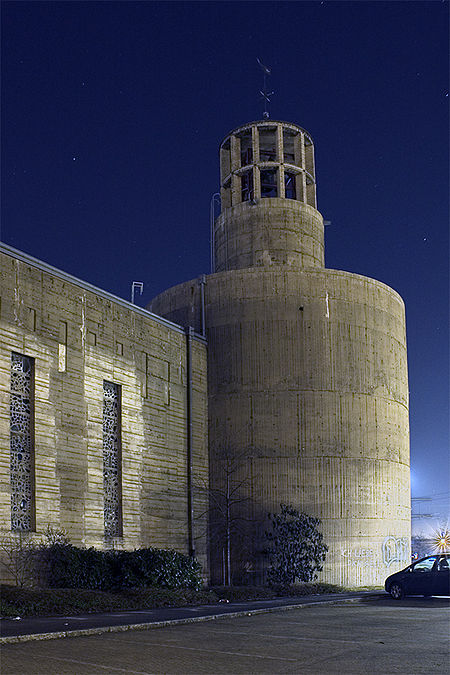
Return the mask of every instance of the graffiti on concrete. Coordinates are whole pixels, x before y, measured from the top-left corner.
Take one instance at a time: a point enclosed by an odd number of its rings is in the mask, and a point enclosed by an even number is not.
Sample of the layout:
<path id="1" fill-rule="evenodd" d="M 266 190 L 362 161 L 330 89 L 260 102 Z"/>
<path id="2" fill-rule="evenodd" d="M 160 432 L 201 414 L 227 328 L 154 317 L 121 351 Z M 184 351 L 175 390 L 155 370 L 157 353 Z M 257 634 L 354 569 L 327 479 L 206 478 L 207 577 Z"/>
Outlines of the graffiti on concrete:
<path id="1" fill-rule="evenodd" d="M 385 538 L 382 545 L 382 560 L 386 567 L 388 567 L 397 562 L 409 562 L 409 552 L 408 537 L 397 537 L 392 535 Z"/>
<path id="2" fill-rule="evenodd" d="M 341 555 L 348 560 L 349 564 L 359 567 L 377 567 L 376 554 L 375 549 L 367 548 L 356 548 L 354 549 L 347 549 L 341 550 Z"/>
<path id="3" fill-rule="evenodd" d="M 409 563 L 409 546 L 407 537 L 398 537 L 394 535 L 390 535 L 385 538 L 381 546 L 381 559 L 383 564 L 388 567 L 395 563 L 402 562 Z M 372 548 L 354 548 L 352 549 L 341 549 L 341 556 L 347 560 L 350 565 L 358 567 L 371 568 L 379 567 L 380 563 L 380 549 Z"/>

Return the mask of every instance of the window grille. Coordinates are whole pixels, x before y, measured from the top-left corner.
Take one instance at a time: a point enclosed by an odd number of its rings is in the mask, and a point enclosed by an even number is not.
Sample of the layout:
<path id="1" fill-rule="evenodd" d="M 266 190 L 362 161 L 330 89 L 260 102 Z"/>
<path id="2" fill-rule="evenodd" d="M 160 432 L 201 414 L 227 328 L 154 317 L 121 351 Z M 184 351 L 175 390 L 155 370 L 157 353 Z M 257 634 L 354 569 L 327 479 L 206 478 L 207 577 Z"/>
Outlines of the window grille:
<path id="1" fill-rule="evenodd" d="M 33 399 L 34 379 L 34 360 L 26 356 L 13 352 L 11 356 L 10 430 L 10 470 L 11 492 L 11 529 L 18 531 L 29 531 L 34 529 L 34 452 L 33 433 L 34 403 Z"/>
<path id="2" fill-rule="evenodd" d="M 121 386 L 104 380 L 103 387 L 103 468 L 104 490 L 104 524 L 105 536 L 110 537 L 121 536 L 122 532 L 121 487 L 121 427 L 120 423 L 121 413 Z"/>

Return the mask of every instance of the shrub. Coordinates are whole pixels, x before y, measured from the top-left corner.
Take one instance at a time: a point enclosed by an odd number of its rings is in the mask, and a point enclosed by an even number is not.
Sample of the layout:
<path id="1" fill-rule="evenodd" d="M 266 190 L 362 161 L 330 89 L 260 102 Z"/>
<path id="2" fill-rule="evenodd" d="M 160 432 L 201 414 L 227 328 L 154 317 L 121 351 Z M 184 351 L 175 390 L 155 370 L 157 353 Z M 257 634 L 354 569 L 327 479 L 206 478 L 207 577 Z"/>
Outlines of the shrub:
<path id="1" fill-rule="evenodd" d="M 55 588 L 72 588 L 105 590 L 111 588 L 113 580 L 111 566 L 104 552 L 93 548 L 81 549 L 69 544 L 55 543 L 46 548 L 42 548 L 41 553 L 43 565 L 43 577 L 45 585 Z"/>
<path id="2" fill-rule="evenodd" d="M 199 589 L 201 585 L 201 568 L 199 563 L 194 559 L 172 550 L 162 550 L 150 548 L 131 551 L 103 551 L 92 548 L 82 549 L 69 544 L 55 543 L 40 550 L 43 567 L 43 576 L 46 585 L 55 588 L 77 588 L 97 590 L 107 590 L 123 588 L 140 588 L 153 586 L 170 589 L 183 588 Z"/>
<path id="3" fill-rule="evenodd" d="M 113 587 L 145 587 L 154 586 L 173 589 L 178 588 L 186 588 L 199 589 L 201 585 L 201 567 L 197 560 L 172 550 L 163 550 L 150 548 L 131 551 L 112 551 L 107 553 L 113 572 Z"/>
<path id="4" fill-rule="evenodd" d="M 269 552 L 270 562 L 268 573 L 268 580 L 271 585 L 276 584 L 288 585 L 293 584 L 297 581 L 304 582 L 314 581 L 317 577 L 317 571 L 322 571 L 322 564 L 325 559 L 328 548 L 323 542 L 323 536 L 318 527 L 322 524 L 320 520 L 299 511 L 285 504 L 280 504 L 281 512 L 276 514 L 268 514 L 272 524 L 272 531 L 265 534 L 270 544 Z"/>

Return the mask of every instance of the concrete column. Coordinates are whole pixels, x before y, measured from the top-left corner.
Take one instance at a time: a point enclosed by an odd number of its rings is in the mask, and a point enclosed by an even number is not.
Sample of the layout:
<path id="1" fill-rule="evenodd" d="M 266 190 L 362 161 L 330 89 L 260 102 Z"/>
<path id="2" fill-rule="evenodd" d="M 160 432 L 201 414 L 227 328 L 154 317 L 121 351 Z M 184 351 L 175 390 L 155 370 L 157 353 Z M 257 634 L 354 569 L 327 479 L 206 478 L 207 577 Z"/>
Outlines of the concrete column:
<path id="1" fill-rule="evenodd" d="M 256 126 L 252 126 L 252 135 L 253 157 L 253 164 L 254 164 L 259 161 L 259 137 L 258 130 Z"/>
<path id="2" fill-rule="evenodd" d="M 240 177 L 237 176 L 235 172 L 240 168 L 240 139 L 233 134 L 230 139 L 231 149 L 231 168 L 232 172 L 231 189 L 231 204 L 234 205 L 241 202 L 241 182 Z"/>

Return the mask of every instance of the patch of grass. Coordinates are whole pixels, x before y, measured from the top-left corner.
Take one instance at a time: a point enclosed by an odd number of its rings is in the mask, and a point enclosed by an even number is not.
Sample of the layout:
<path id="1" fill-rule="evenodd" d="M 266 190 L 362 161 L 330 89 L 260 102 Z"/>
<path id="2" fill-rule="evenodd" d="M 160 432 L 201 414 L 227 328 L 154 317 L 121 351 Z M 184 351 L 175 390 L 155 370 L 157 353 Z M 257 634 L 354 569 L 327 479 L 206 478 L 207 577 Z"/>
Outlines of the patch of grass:
<path id="1" fill-rule="evenodd" d="M 7 585 L 0 585 L 0 615 L 4 617 L 14 617 L 98 613 L 122 610 L 147 609 L 162 607 L 177 607 L 213 604 L 221 600 L 232 602 L 242 602 L 256 600 L 271 599 L 282 596 L 297 597 L 315 594 L 340 593 L 348 590 L 342 587 L 323 583 L 307 583 L 287 586 L 276 586 L 272 588 L 260 586 L 233 586 L 229 587 L 219 586 L 197 591 L 193 589 L 171 589 L 151 587 L 144 589 L 125 589 L 114 592 L 79 589 L 51 589 L 23 588 Z"/>
<path id="2" fill-rule="evenodd" d="M 224 586 L 215 586 L 210 588 L 219 599 L 234 602 L 253 600 L 271 599 L 276 597 L 276 594 L 273 589 L 261 586 L 232 586 L 228 587 Z"/>
<path id="3" fill-rule="evenodd" d="M 316 582 L 318 583 L 307 583 L 291 585 L 275 585 L 271 587 L 255 586 L 234 586 L 228 587 L 222 586 L 210 587 L 219 598 L 233 602 L 269 599 L 286 596 L 291 597 L 297 597 L 315 594 L 342 593 L 347 591 L 346 588 L 336 585 Z"/>
<path id="4" fill-rule="evenodd" d="M 32 616 L 96 613 L 136 609 L 148 609 L 160 607 L 173 607 L 216 603 L 218 599 L 214 593 L 204 590 L 151 588 L 140 590 L 127 589 L 119 592 L 111 592 L 76 589 L 28 589 L 2 585 L 0 589 L 0 614 L 4 617 L 19 616 L 23 617 Z"/>
<path id="5" fill-rule="evenodd" d="M 341 593 L 348 592 L 346 588 L 341 586 L 320 582 L 312 582 L 310 583 L 303 583 L 285 586 L 275 586 L 274 590 L 277 596 L 282 596 L 280 595 L 296 597 L 309 595 L 322 594 Z"/>

